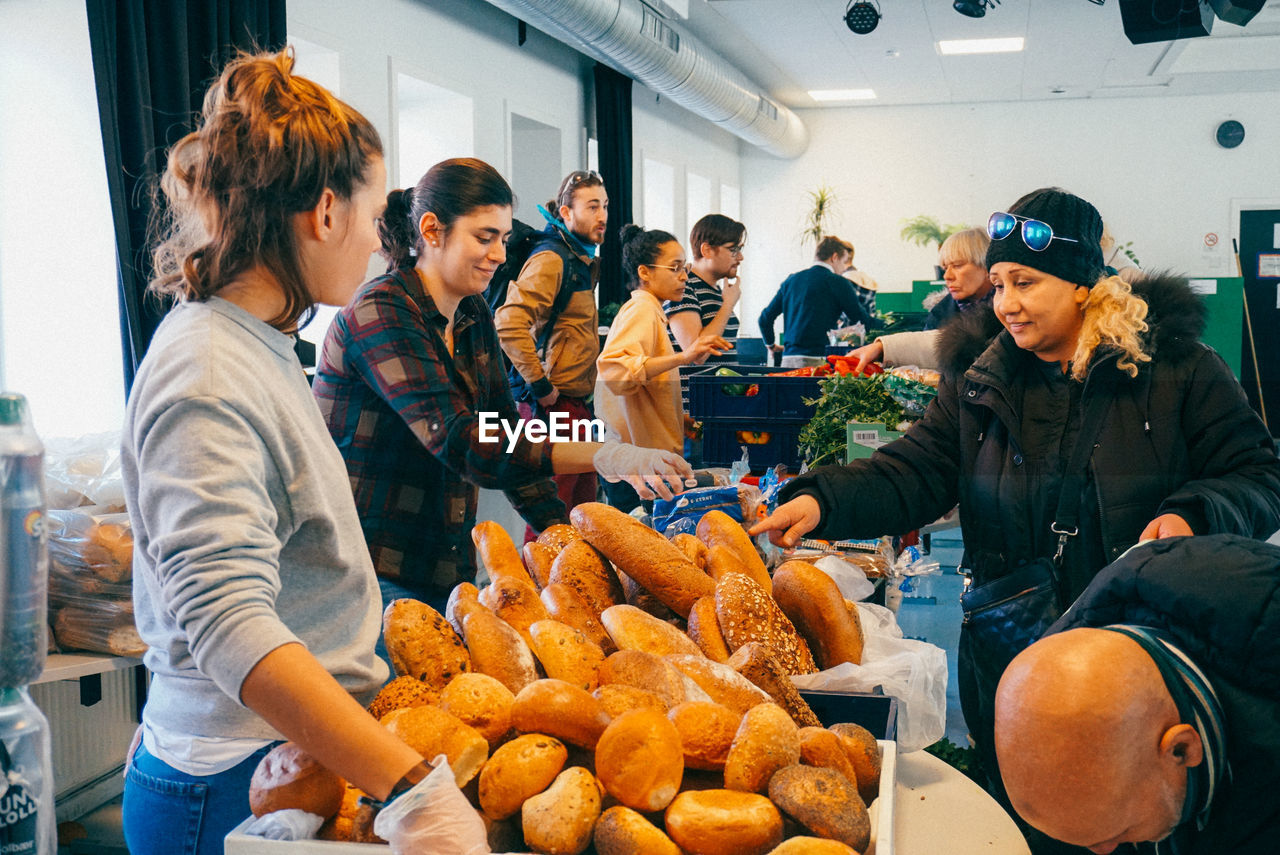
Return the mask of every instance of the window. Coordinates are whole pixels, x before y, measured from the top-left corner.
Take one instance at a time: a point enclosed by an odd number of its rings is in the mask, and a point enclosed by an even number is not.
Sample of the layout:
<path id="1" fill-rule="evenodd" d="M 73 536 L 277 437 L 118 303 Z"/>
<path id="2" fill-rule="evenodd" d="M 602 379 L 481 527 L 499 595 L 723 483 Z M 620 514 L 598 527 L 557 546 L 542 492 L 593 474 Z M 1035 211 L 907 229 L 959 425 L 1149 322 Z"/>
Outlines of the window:
<path id="1" fill-rule="evenodd" d="M 660 229 L 675 232 L 674 170 L 670 164 L 645 157 L 643 161 L 643 226 L 647 229 Z"/>
<path id="2" fill-rule="evenodd" d="M 543 220 L 537 211 L 537 205 L 545 203 L 554 196 L 561 180 L 561 129 L 515 113 L 511 113 L 511 184 L 516 197 L 515 215 L 536 228 L 541 228 Z"/>
<path id="3" fill-rule="evenodd" d="M 740 220 L 740 190 L 735 186 L 722 183 L 720 187 L 720 213 L 735 220 Z"/>
<path id="4" fill-rule="evenodd" d="M 711 202 L 711 183 L 710 179 L 689 170 L 686 174 L 686 224 L 690 230 L 698 220 L 707 214 L 714 213 Z M 688 251 L 693 252 L 691 246 Z"/>
<path id="5" fill-rule="evenodd" d="M 397 114 L 396 142 L 398 151 L 398 187 L 412 187 L 432 165 L 448 158 L 474 156 L 474 109 L 472 98 L 401 72 L 396 74 Z"/>

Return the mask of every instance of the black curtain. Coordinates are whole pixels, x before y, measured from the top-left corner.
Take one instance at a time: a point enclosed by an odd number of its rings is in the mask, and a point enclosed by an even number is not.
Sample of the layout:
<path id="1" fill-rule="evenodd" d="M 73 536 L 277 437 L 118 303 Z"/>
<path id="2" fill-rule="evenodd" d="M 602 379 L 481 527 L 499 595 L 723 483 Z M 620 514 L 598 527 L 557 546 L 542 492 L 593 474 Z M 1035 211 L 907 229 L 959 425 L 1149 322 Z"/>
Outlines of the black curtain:
<path id="1" fill-rule="evenodd" d="M 193 129 L 208 84 L 238 51 L 280 49 L 286 41 L 285 0 L 86 0 L 96 86 L 117 247 L 119 300 L 126 395 L 165 307 L 144 296 L 150 273 L 147 228 L 152 208 L 152 191 L 163 168 L 167 149 Z"/>
<path id="2" fill-rule="evenodd" d="M 595 103 L 599 169 L 609 197 L 609 215 L 605 241 L 602 248 L 602 263 L 599 295 L 599 305 L 625 302 L 628 296 L 622 268 L 619 234 L 621 227 L 633 221 L 632 190 L 632 137 L 631 78 L 597 62 L 594 67 Z"/>

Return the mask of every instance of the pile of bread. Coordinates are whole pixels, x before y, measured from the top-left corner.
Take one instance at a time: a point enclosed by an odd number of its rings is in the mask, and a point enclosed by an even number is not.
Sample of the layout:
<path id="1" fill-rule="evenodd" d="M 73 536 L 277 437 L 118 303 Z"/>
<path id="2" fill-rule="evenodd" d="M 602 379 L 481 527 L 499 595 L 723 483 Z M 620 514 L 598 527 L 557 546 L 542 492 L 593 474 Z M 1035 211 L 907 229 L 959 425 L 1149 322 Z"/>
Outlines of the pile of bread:
<path id="1" fill-rule="evenodd" d="M 742 526 L 720 511 L 703 516 L 695 536 L 668 539 L 617 510 L 593 502 L 573 509 L 571 526 L 552 526 L 520 553 L 497 523 L 477 524 L 472 537 L 493 581 L 482 590 L 464 582 L 453 591 L 444 615 L 415 600 L 396 600 L 384 614 L 384 638 L 397 675 L 369 706 L 371 714 L 428 758 L 446 754 L 457 781 L 485 819 L 495 852 L 582 853 L 593 847 L 601 855 L 746 855 L 772 853 L 864 853 L 871 833 L 867 807 L 879 790 L 880 751 L 873 735 L 854 724 L 823 728 L 789 678 L 861 658 L 862 637 L 856 611 L 825 573 L 801 561 L 786 562 L 771 577 Z M 255 814 L 297 806 L 328 816 L 321 838 L 372 842 L 372 808 L 359 802 L 360 794 L 285 745 L 260 765 L 252 798 Z M 305 778 L 305 798 L 286 792 Z"/>
<path id="2" fill-rule="evenodd" d="M 127 514 L 108 512 L 108 508 L 87 506 L 66 510 L 50 510 L 46 518 L 50 559 L 49 574 L 49 615 L 54 637 L 62 650 L 86 650 L 120 656 L 141 656 L 147 649 L 136 630 L 132 598 L 132 570 L 133 538 Z"/>

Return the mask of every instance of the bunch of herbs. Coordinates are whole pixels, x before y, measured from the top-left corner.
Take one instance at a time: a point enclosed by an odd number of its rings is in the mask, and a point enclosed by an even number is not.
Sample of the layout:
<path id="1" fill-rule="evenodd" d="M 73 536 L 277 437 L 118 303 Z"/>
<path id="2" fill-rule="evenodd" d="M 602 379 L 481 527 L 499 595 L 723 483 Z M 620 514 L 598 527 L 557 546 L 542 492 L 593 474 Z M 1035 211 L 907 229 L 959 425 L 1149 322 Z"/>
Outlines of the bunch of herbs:
<path id="1" fill-rule="evenodd" d="M 810 468 L 824 464 L 845 462 L 847 449 L 847 422 L 881 423 L 889 430 L 896 430 L 905 417 L 903 409 L 889 394 L 884 385 L 884 373 L 868 377 L 853 374 L 837 375 L 822 380 L 820 387 L 822 394 L 818 399 L 805 402 L 818 405 L 815 414 L 799 435 L 800 449 Z"/>

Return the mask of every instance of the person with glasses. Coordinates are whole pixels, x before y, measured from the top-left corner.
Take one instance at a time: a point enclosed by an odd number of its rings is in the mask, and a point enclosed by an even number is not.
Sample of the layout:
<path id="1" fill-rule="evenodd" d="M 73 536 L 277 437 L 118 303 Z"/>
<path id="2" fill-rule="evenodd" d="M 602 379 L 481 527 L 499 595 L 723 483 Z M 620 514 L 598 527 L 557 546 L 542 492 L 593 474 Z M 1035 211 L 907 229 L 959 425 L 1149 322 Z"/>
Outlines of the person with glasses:
<path id="1" fill-rule="evenodd" d="M 553 413 L 563 413 L 570 420 L 595 418 L 592 401 L 600 343 L 595 289 L 599 279 L 598 248 L 604 243 L 608 215 L 609 198 L 601 176 L 595 171 L 577 170 L 564 177 L 555 198 L 538 208 L 547 221 L 544 239 L 526 261 L 517 278 L 509 284 L 504 304 L 496 309 L 493 316 L 500 344 L 508 359 L 527 384 L 527 396 L 516 403 L 523 418 L 549 420 Z M 560 498 L 570 510 L 580 503 L 596 501 L 597 479 L 594 472 L 556 474 L 555 480 Z M 545 349 L 539 350 L 538 341 L 546 339 Z M 535 531 L 528 529 L 525 536 L 531 540 Z"/>
<path id="2" fill-rule="evenodd" d="M 741 287 L 737 272 L 742 262 L 746 231 L 742 223 L 720 214 L 709 214 L 699 219 L 691 229 L 690 244 L 693 257 L 683 295 L 678 301 L 666 301 L 663 306 L 667 317 L 673 345 L 680 351 L 691 348 L 702 335 L 718 335 L 725 339 L 732 351 L 738 337 L 739 321 L 734 310 L 741 296 Z M 734 355 L 728 353 L 709 358 L 707 362 L 734 362 Z"/>
<path id="3" fill-rule="evenodd" d="M 703 334 L 678 354 L 671 344 L 662 302 L 680 300 L 686 287 L 687 261 L 679 241 L 668 232 L 627 225 L 621 231 L 622 261 L 632 295 L 617 314 L 599 357 L 596 390 L 597 411 L 605 424 L 609 438 L 680 455 L 684 443 L 684 416 L 680 393 L 679 366 L 704 362 L 728 349 L 728 342 L 718 334 Z M 640 505 L 640 498 L 629 485 L 609 484 L 604 488 L 610 504 L 627 512 Z"/>
<path id="4" fill-rule="evenodd" d="M 986 263 L 994 280 L 993 310 L 1003 329 L 990 339 L 980 317 L 962 317 L 943 328 L 938 348 L 943 376 L 937 399 L 903 437 L 848 465 L 822 467 L 787 483 L 775 514 L 752 529 L 790 547 L 808 532 L 827 540 L 909 532 L 938 518 L 958 503 L 972 601 L 995 592 L 990 584 L 1048 572 L 1060 607 L 1074 600 L 1099 570 L 1141 540 L 1220 532 L 1265 539 L 1280 527 L 1280 463 L 1273 440 L 1220 355 L 1200 342 L 1206 308 L 1183 277 L 1150 275 L 1131 285 L 1105 273 L 1099 241 L 1103 222 L 1092 204 L 1061 189 L 1037 189 L 990 218 Z M 961 631 L 959 662 L 961 699 L 970 734 L 981 752 L 993 794 L 1003 798 L 992 742 L 992 705 L 1000 672 L 1016 650 L 1004 628 L 979 630 L 980 616 L 969 612 Z"/>

